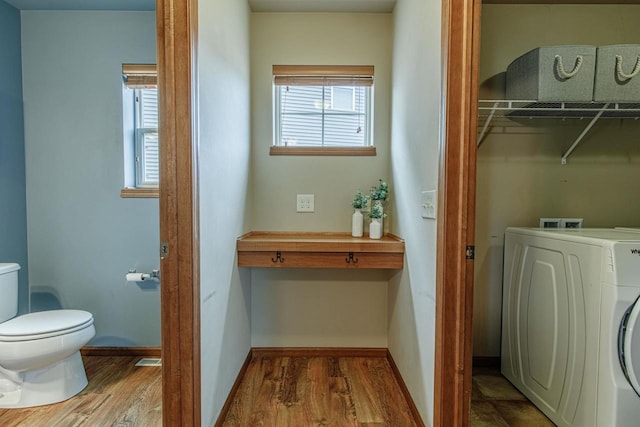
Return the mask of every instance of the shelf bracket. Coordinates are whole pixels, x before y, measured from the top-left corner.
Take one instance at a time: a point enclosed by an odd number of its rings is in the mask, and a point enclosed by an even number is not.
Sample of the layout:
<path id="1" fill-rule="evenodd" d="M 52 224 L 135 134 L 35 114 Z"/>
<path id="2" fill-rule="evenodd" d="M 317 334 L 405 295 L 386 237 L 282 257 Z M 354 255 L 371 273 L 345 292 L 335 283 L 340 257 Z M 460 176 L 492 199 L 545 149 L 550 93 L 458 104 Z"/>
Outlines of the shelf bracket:
<path id="1" fill-rule="evenodd" d="M 486 120 L 479 136 L 477 142 L 477 143 L 478 148 L 481 144 L 490 124 L 500 103 L 498 102 L 494 102 L 493 107 L 492 106 L 491 111 Z"/>
<path id="2" fill-rule="evenodd" d="M 575 149 L 580 142 L 607 109 L 610 104 L 606 103 L 598 112 L 593 118 L 590 122 L 573 143 L 561 158 L 561 165 L 567 165 L 567 159 L 569 156 Z"/>

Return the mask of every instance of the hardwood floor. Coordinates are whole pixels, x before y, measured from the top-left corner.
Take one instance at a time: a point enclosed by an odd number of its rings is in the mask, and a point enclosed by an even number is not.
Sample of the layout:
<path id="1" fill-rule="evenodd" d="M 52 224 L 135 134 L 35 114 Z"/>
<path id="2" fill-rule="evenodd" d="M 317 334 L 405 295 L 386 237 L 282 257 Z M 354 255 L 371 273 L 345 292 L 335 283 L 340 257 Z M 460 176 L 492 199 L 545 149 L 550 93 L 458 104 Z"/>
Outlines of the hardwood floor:
<path id="1" fill-rule="evenodd" d="M 113 357 L 83 356 L 89 384 L 80 394 L 66 401 L 51 405 L 21 409 L 0 409 L 0 424 L 4 427 L 64 427 L 79 426 L 90 427 L 117 426 L 156 427 L 162 425 L 161 405 L 162 381 L 160 367 L 136 367 L 135 363 L 142 357 Z"/>
<path id="2" fill-rule="evenodd" d="M 330 426 L 359 427 L 387 426 L 398 427 L 421 426 L 413 418 L 399 386 L 385 357 L 303 357 L 257 356 L 252 359 L 225 420 L 220 425 L 227 427 L 269 426 L 274 427 Z M 70 400 L 56 404 L 26 409 L 0 409 L 0 427 L 92 427 L 115 426 L 158 427 L 162 425 L 161 403 L 162 383 L 160 367 L 134 367 L 140 357 L 83 356 L 89 384 L 85 390 Z M 471 427 L 517 426 L 521 427 L 554 425 L 493 368 L 474 369 L 471 416 Z"/>
<path id="3" fill-rule="evenodd" d="M 394 376 L 388 361 L 385 357 L 299 357 L 255 356 L 251 361 L 225 418 L 219 425 L 227 427 L 269 426 L 278 427 L 324 426 L 365 427 L 382 426 L 405 427 L 422 425 L 413 419 L 408 405 Z"/>

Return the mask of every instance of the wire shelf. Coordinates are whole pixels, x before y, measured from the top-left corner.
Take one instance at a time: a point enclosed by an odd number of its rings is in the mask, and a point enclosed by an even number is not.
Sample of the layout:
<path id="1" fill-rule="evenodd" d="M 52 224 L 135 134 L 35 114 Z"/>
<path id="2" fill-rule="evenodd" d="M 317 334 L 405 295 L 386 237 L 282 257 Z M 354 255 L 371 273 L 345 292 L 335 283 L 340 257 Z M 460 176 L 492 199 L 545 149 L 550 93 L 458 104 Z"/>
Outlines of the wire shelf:
<path id="1" fill-rule="evenodd" d="M 578 119 L 595 117 L 599 112 L 604 111 L 601 118 L 640 118 L 640 103 L 608 103 L 590 102 L 586 103 L 568 102 L 549 102 L 506 100 L 481 100 L 478 107 L 479 117 L 484 118 L 489 117 L 493 112 L 493 117 L 536 118 L 578 118 Z"/>
<path id="2" fill-rule="evenodd" d="M 628 118 L 637 120 L 640 116 L 640 103 L 570 102 L 543 102 L 527 100 L 480 100 L 478 104 L 478 113 L 480 132 L 478 139 L 479 146 L 490 128 L 492 121 L 499 119 L 533 119 L 537 118 L 552 119 L 591 119 L 586 127 L 563 156 L 561 160 L 562 164 L 566 164 L 568 157 L 591 128 L 601 118 Z"/>

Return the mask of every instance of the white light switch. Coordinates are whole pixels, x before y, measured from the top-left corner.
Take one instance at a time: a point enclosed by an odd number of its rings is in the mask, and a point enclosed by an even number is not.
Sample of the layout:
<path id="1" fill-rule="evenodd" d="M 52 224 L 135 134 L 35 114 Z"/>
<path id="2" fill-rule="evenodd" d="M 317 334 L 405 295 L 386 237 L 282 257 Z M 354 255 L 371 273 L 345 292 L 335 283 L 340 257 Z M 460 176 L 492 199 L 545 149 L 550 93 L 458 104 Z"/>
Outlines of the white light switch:
<path id="1" fill-rule="evenodd" d="M 437 190 L 433 190 L 429 191 L 423 191 L 421 194 L 421 216 L 424 218 L 436 219 L 437 207 Z"/>
<path id="2" fill-rule="evenodd" d="M 314 194 L 297 194 L 297 212 L 315 212 Z"/>

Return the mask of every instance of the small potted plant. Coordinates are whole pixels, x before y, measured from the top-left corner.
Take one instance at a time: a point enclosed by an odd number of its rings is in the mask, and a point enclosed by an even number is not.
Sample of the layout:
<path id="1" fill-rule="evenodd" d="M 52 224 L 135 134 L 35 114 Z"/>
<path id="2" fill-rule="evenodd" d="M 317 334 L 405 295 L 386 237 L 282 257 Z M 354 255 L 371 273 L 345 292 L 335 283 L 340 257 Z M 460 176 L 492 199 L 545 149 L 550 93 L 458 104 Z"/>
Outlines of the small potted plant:
<path id="1" fill-rule="evenodd" d="M 352 216 L 352 237 L 362 237 L 364 228 L 363 223 L 363 217 L 362 210 L 367 208 L 366 207 L 369 199 L 368 195 L 363 194 L 359 189 L 353 198 L 352 205 L 355 210 Z"/>
<path id="2" fill-rule="evenodd" d="M 383 202 L 386 201 L 389 195 L 389 188 L 387 183 L 383 180 L 379 178 L 379 183 L 378 187 L 372 187 L 371 192 L 371 199 L 375 201 L 376 200 Z"/>
<path id="3" fill-rule="evenodd" d="M 370 213 L 369 211 L 369 216 L 371 219 L 369 234 L 371 239 L 381 239 L 383 226 L 382 221 L 386 216 L 383 212 L 381 200 L 374 200 L 372 203 Z"/>

